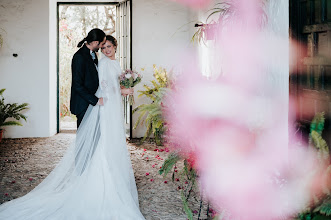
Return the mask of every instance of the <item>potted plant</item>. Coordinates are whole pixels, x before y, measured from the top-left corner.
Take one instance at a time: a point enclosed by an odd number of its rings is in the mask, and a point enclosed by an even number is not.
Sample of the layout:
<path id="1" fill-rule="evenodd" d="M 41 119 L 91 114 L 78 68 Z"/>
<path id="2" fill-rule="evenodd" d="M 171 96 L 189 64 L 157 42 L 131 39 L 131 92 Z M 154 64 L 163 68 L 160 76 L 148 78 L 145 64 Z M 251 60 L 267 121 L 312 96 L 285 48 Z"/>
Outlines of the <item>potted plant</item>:
<path id="1" fill-rule="evenodd" d="M 5 89 L 1 89 L 0 92 L 0 97 L 1 95 L 0 102 L 0 143 L 2 139 L 3 130 L 2 127 L 5 126 L 22 126 L 22 124 L 18 121 L 23 118 L 26 122 L 26 116 L 21 113 L 22 110 L 28 109 L 28 103 L 19 104 L 17 103 L 5 103 L 5 100 L 3 96 L 3 91 L 4 93 Z"/>

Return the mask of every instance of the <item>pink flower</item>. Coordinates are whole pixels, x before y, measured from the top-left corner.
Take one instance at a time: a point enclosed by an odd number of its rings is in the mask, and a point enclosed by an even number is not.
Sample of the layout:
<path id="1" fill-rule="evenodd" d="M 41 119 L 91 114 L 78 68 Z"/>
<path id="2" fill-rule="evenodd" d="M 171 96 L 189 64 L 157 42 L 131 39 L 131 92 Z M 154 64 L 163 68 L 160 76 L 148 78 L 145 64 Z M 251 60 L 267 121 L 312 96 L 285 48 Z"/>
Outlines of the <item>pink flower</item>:
<path id="1" fill-rule="evenodd" d="M 32 181 L 33 179 L 34 178 L 29 178 L 29 181 Z"/>
<path id="2" fill-rule="evenodd" d="M 181 188 L 181 186 L 177 186 L 179 187 L 176 189 L 180 190 Z"/>
<path id="3" fill-rule="evenodd" d="M 146 151 L 146 149 L 143 150 Z"/>
<path id="4" fill-rule="evenodd" d="M 164 150 L 165 149 L 160 149 L 160 152 L 163 152 Z"/>
<path id="5" fill-rule="evenodd" d="M 176 181 L 179 181 L 179 178 L 176 178 Z"/>
<path id="6" fill-rule="evenodd" d="M 168 181 L 164 181 L 165 185 L 167 182 Z"/>
<path id="7" fill-rule="evenodd" d="M 178 170 L 175 170 L 175 172 L 178 172 Z"/>
<path id="8" fill-rule="evenodd" d="M 158 149 L 155 149 L 153 150 L 158 152 Z"/>
<path id="9" fill-rule="evenodd" d="M 185 184 L 188 184 L 188 181 L 186 181 Z"/>
<path id="10" fill-rule="evenodd" d="M 150 179 L 151 182 L 155 181 L 153 180 L 155 179 Z"/>
<path id="11" fill-rule="evenodd" d="M 193 213 L 196 214 L 199 212 L 196 210 L 194 210 Z"/>
<path id="12" fill-rule="evenodd" d="M 150 174 L 147 172 L 146 175 L 147 176 Z"/>
<path id="13" fill-rule="evenodd" d="M 205 8 L 213 1 L 210 0 L 171 0 L 177 2 L 186 6 L 190 7 L 194 9 L 198 9 Z"/>
<path id="14" fill-rule="evenodd" d="M 14 184 L 12 183 L 16 183 L 16 181 L 14 179 L 11 183 Z"/>
<path id="15" fill-rule="evenodd" d="M 148 160 L 148 157 L 145 158 Z"/>
<path id="16" fill-rule="evenodd" d="M 7 196 L 10 194 L 6 193 L 3 195 Z"/>
<path id="17" fill-rule="evenodd" d="M 155 168 L 155 165 L 152 165 L 153 168 Z"/>

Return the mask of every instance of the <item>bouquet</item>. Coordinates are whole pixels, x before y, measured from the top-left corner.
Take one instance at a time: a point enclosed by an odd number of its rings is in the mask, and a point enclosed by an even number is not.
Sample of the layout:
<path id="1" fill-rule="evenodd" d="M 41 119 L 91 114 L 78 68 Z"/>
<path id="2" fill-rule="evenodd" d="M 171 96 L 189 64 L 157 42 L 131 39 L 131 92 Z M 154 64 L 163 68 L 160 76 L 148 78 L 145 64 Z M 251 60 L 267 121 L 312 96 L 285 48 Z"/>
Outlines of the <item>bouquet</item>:
<path id="1" fill-rule="evenodd" d="M 131 88 L 135 86 L 140 82 L 141 82 L 142 76 L 135 71 L 129 70 L 131 69 L 127 69 L 119 76 L 120 84 L 120 85 L 126 88 Z M 133 95 L 129 95 L 129 101 L 130 105 L 133 105 L 134 101 L 134 99 Z"/>

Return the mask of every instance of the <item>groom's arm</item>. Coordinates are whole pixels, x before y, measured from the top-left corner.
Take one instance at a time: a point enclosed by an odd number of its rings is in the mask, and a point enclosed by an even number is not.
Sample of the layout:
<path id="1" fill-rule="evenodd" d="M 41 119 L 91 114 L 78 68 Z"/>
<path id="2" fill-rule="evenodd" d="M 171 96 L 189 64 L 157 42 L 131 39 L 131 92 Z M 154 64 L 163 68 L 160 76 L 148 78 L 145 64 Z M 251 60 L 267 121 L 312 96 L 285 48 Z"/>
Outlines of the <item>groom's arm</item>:
<path id="1" fill-rule="evenodd" d="M 95 105 L 98 103 L 98 99 L 94 94 L 90 94 L 88 90 L 85 88 L 84 83 L 84 77 L 85 71 L 83 68 L 85 65 L 83 56 L 79 54 L 75 54 L 72 61 L 72 85 L 74 90 L 84 99 L 90 104 Z"/>

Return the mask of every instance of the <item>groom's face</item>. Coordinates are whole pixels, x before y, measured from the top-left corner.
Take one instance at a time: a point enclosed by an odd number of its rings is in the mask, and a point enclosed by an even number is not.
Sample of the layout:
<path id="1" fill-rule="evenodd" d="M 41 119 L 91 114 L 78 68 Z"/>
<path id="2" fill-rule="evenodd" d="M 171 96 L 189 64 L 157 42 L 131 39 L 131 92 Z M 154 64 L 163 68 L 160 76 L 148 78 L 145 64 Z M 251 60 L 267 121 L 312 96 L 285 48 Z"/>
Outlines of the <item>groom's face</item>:
<path id="1" fill-rule="evenodd" d="M 100 48 L 102 48 L 106 41 L 106 36 L 102 42 L 96 41 L 91 42 L 93 49 L 93 51 L 97 52 L 99 49 Z"/>

